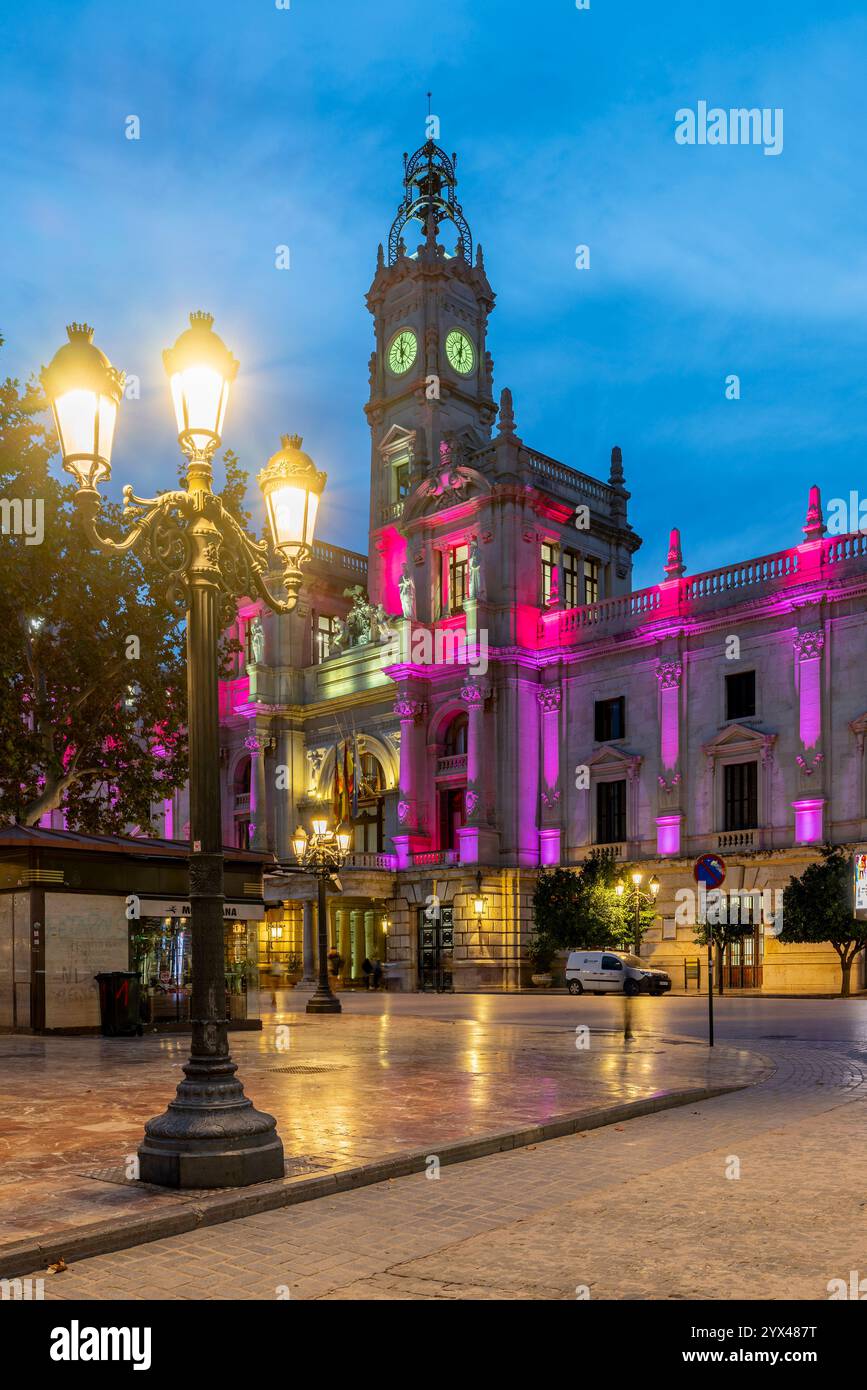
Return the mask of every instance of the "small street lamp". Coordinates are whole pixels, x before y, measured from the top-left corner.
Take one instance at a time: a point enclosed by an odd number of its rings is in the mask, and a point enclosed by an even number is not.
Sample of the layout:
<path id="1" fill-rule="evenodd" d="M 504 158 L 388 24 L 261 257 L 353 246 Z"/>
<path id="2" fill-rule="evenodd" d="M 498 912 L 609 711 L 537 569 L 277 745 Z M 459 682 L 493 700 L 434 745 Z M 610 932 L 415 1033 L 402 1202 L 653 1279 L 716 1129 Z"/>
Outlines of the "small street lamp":
<path id="1" fill-rule="evenodd" d="M 191 1049 L 177 1093 L 163 1114 L 147 1122 L 138 1157 L 141 1181 L 179 1188 L 238 1186 L 284 1176 L 283 1149 L 273 1116 L 256 1111 L 236 1076 L 227 1036 L 223 914 L 224 872 L 219 785 L 218 639 L 233 599 L 259 594 L 274 612 L 287 613 L 296 608 L 303 561 L 309 556 L 317 507 L 326 479 L 289 436 L 260 475 L 276 551 L 283 557 L 286 598 L 281 600 L 268 589 L 269 548 L 248 536 L 212 491 L 212 460 L 220 444 L 230 390 L 239 365 L 213 329 L 210 314 L 191 313 L 189 326 L 162 356 L 170 381 L 180 446 L 188 464 L 185 487 L 140 499 L 128 485 L 123 488 L 124 514 L 131 526 L 122 541 L 101 534 L 96 526 L 101 504 L 99 484 L 110 479 L 114 431 L 125 378 L 93 343 L 93 329 L 82 323 L 67 328 L 69 338 L 40 376 L 53 409 L 64 469 L 77 479 L 76 506 L 90 543 L 113 556 L 140 548 L 164 572 L 168 599 L 182 601 L 186 611 L 191 855 L 189 860 L 192 952 Z"/>
<path id="2" fill-rule="evenodd" d="M 292 847 L 299 865 L 317 878 L 318 896 L 317 929 L 319 962 L 317 989 L 306 1005 L 306 1011 L 310 1013 L 342 1013 L 342 1005 L 331 989 L 328 973 L 327 897 L 326 892 L 327 881 L 343 866 L 350 851 L 351 836 L 348 832 L 329 829 L 326 818 L 315 818 L 312 822 L 313 833 L 309 838 L 303 826 L 299 826 L 292 839 Z"/>
<path id="3" fill-rule="evenodd" d="M 634 920 L 634 926 L 633 949 L 636 956 L 640 954 L 641 936 L 641 929 L 640 918 L 641 908 L 655 902 L 661 884 L 654 873 L 648 883 L 649 893 L 642 892 L 640 886 L 643 880 L 643 875 L 641 871 L 635 869 L 630 876 L 633 886 L 629 893 L 633 900 Z M 622 878 L 616 882 L 615 889 L 618 896 L 622 897 L 627 890 Z"/>

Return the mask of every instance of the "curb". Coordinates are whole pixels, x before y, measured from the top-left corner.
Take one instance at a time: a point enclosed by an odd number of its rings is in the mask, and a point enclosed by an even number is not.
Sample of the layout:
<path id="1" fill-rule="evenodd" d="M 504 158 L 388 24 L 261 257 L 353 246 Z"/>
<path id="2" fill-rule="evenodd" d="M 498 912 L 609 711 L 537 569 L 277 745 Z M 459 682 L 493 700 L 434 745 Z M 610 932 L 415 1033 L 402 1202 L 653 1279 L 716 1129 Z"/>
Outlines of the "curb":
<path id="1" fill-rule="evenodd" d="M 562 1115 L 546 1123 L 395 1155 L 355 1168 L 337 1170 L 321 1176 L 263 1183 L 190 1202 L 169 1210 L 124 1220 L 94 1223 L 0 1247 L 0 1278 L 32 1274 L 63 1257 L 67 1264 L 249 1216 L 329 1196 L 425 1171 L 432 1149 L 443 1166 L 460 1163 L 710 1099 L 748 1088 L 751 1082 L 665 1092 L 636 1101 Z"/>

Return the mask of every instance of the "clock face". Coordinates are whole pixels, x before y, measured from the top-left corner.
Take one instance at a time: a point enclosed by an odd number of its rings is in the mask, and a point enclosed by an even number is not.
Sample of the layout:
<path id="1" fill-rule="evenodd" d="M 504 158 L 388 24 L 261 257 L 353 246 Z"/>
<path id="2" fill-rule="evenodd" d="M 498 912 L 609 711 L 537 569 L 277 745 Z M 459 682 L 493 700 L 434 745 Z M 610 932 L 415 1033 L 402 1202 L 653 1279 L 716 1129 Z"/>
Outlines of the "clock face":
<path id="1" fill-rule="evenodd" d="M 390 346 L 388 354 L 388 366 L 394 374 L 400 375 L 408 371 L 415 361 L 417 355 L 418 345 L 416 336 L 410 329 L 404 329 L 397 333 Z"/>
<path id="2" fill-rule="evenodd" d="M 475 362 L 475 352 L 472 343 L 465 333 L 454 328 L 448 333 L 445 344 L 448 361 L 457 372 L 466 375 L 472 372 Z"/>

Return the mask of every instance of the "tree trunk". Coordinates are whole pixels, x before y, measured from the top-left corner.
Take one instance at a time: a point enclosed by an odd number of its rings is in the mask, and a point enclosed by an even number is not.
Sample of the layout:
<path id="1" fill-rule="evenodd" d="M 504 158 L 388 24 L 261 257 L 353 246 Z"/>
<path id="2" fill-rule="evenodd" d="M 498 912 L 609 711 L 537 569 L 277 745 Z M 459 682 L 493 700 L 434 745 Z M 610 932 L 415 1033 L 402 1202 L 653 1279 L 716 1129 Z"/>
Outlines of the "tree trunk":
<path id="1" fill-rule="evenodd" d="M 54 781 L 47 782 L 39 796 L 21 810 L 20 823 L 26 826 L 37 826 L 42 816 L 52 811 L 59 809 L 64 793 L 76 778 L 77 774 Z"/>
<path id="2" fill-rule="evenodd" d="M 841 989 L 840 993 L 841 997 L 850 997 L 850 981 L 853 958 L 841 957 Z"/>

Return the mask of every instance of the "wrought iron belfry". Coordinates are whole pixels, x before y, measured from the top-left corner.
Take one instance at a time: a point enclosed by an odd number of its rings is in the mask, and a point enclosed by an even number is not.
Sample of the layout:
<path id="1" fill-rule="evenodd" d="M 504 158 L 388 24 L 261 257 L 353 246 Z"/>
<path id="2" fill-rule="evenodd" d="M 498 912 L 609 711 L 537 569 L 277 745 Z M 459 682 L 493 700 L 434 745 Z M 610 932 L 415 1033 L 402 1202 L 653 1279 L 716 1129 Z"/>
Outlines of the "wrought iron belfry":
<path id="1" fill-rule="evenodd" d="M 276 613 L 293 611 L 302 579 L 301 566 L 309 554 L 316 502 L 308 528 L 308 504 L 326 482 L 292 438 L 259 475 L 268 504 L 281 488 L 304 492 L 304 534 L 293 542 L 287 533 L 274 539 L 284 561 L 285 600 L 274 595 L 268 587 L 269 547 L 249 537 L 212 490 L 212 459 L 218 446 L 229 385 L 238 365 L 211 327 L 211 315 L 193 314 L 191 327 L 164 356 L 176 397 L 180 446 L 188 462 L 185 488 L 142 499 L 124 488 L 124 514 L 133 524 L 123 540 L 101 534 L 97 522 L 101 502 L 96 482 L 110 476 L 111 439 L 98 423 L 106 413 L 105 398 L 119 402 L 123 379 L 92 344 L 92 330 L 77 326 L 42 378 L 58 423 L 64 466 L 78 478 L 76 505 L 88 537 L 96 547 L 113 555 L 139 549 L 164 572 L 168 597 L 186 608 L 190 817 L 190 892 L 192 951 L 191 1050 L 176 1094 L 164 1113 L 148 1121 L 139 1151 L 140 1180 L 172 1187 L 201 1188 L 243 1185 L 284 1176 L 283 1149 L 274 1117 L 255 1109 L 237 1078 L 228 1043 L 224 948 L 224 878 L 219 771 L 218 643 L 233 599 L 258 593 Z M 92 400 L 93 422 L 87 425 L 94 443 L 84 452 L 67 447 L 67 439 L 82 431 L 80 399 Z"/>
<path id="2" fill-rule="evenodd" d="M 462 258 L 468 265 L 472 265 L 472 236 L 461 206 L 456 197 L 456 155 L 449 156 L 430 139 L 410 157 L 404 154 L 404 197 L 390 230 L 388 244 L 388 262 L 391 266 L 399 259 L 401 232 L 408 222 L 414 220 L 426 230 L 431 218 L 437 229 L 443 221 L 452 221 L 459 232 L 458 250 Z"/>

